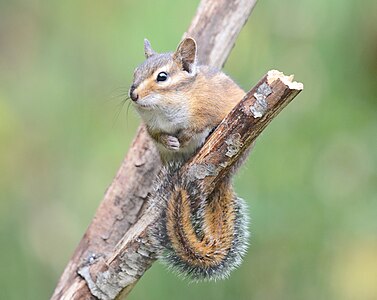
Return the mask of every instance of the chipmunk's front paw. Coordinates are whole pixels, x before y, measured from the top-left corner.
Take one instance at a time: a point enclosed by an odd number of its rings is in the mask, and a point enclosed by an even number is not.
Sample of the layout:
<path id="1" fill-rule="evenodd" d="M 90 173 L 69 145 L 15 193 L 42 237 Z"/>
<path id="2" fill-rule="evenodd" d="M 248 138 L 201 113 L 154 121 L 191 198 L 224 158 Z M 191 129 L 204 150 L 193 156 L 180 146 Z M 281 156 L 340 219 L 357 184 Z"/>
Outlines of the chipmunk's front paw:
<path id="1" fill-rule="evenodd" d="M 167 137 L 166 135 L 165 146 L 166 148 L 172 151 L 178 151 L 180 148 L 180 144 L 179 139 L 173 136 L 168 135 Z"/>

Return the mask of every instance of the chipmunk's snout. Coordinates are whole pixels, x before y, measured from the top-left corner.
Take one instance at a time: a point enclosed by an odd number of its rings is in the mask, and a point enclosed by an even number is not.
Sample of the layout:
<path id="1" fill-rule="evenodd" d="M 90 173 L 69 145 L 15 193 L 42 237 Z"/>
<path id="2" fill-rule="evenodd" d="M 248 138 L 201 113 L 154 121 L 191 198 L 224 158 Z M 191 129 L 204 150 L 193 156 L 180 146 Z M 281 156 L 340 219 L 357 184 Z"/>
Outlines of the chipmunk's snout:
<path id="1" fill-rule="evenodd" d="M 139 97 L 137 93 L 135 93 L 136 86 L 134 85 L 133 84 L 130 88 L 129 93 L 130 98 L 134 101 L 137 101 Z"/>

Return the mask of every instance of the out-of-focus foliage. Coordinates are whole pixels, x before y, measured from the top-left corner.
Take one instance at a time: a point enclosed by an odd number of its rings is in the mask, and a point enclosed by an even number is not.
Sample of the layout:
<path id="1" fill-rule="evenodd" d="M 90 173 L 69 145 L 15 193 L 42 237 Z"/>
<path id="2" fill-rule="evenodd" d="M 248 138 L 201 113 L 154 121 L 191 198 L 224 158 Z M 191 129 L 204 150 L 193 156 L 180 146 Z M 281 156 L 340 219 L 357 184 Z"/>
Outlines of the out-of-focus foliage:
<path id="1" fill-rule="evenodd" d="M 377 75 L 377 1 L 360 1 L 320 0 L 286 1 L 260 0 L 242 33 L 224 69 L 247 90 L 269 69 L 274 68 L 290 73 L 305 84 L 305 89 L 273 122 L 260 138 L 250 160 L 237 177 L 235 183 L 238 193 L 249 202 L 252 221 L 251 246 L 244 263 L 228 280 L 215 283 L 191 284 L 181 280 L 157 263 L 144 276 L 128 299 L 342 299 L 377 299 Z M 50 296 L 65 265 L 89 223 L 106 188 L 111 181 L 133 137 L 139 121 L 133 110 L 122 104 L 130 82 L 133 70 L 143 59 L 143 38 L 148 37 L 157 51 L 174 50 L 195 12 L 198 1 L 119 1 L 80 1 L 0 0 L 0 299 L 45 299 Z"/>

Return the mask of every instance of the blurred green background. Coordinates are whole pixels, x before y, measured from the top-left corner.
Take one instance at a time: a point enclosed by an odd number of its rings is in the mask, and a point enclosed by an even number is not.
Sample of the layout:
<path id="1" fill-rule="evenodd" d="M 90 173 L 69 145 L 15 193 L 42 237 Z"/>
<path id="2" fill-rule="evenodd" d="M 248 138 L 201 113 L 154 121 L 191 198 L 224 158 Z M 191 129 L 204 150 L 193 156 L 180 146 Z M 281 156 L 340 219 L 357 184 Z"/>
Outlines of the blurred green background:
<path id="1" fill-rule="evenodd" d="M 239 38 L 224 69 L 245 89 L 250 88 L 268 69 L 275 68 L 294 75 L 305 84 L 305 90 L 272 123 L 259 139 L 251 158 L 235 180 L 237 193 L 248 201 L 252 220 L 251 246 L 243 264 L 227 281 L 195 284 L 181 280 L 157 263 L 148 271 L 130 295 L 129 299 L 354 299 L 377 299 L 377 42 L 377 1 L 343 1 L 339 0 L 295 1 L 260 0 Z M 148 37 L 157 51 L 173 50 L 188 26 L 199 1 L 125 1 L 82 1 L 0 0 L 0 299 L 48 299 L 64 267 L 94 214 L 106 188 L 110 183 L 132 140 L 139 121 L 132 108 L 122 107 L 122 101 L 130 83 L 133 70 L 143 59 L 143 38 Z"/>

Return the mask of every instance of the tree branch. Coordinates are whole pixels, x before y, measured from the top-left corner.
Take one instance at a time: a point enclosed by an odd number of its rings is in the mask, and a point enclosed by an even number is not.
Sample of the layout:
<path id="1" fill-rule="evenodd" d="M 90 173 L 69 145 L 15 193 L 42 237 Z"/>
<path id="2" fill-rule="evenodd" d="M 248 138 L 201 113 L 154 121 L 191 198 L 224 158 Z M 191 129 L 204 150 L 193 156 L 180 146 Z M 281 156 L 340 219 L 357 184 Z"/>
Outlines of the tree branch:
<path id="1" fill-rule="evenodd" d="M 157 151 L 142 125 L 138 131 L 134 140 L 113 181 L 107 190 L 103 199 L 92 221 L 66 267 L 59 281 L 51 299 L 96 299 L 91 293 L 85 280 L 78 273 L 79 267 L 83 264 L 100 259 L 104 261 L 113 255 L 114 248 L 122 238 L 125 233 L 129 236 L 135 227 L 130 228 L 140 217 L 145 209 L 146 199 L 152 188 L 152 184 L 161 167 Z M 251 12 L 257 0 L 202 0 L 191 25 L 186 35 L 194 37 L 197 41 L 199 46 L 199 54 L 201 63 L 219 67 L 223 65 L 233 46 L 236 38 Z M 125 288 L 124 293 L 128 292 L 131 288 Z M 91 272 L 95 271 L 91 267 Z"/>
<path id="2" fill-rule="evenodd" d="M 205 194 L 210 194 L 216 186 L 237 162 L 242 155 L 270 122 L 303 88 L 302 83 L 292 82 L 293 76 L 288 77 L 277 71 L 269 71 L 252 90 L 248 93 L 228 115 L 211 135 L 198 153 L 187 163 L 181 168 L 176 176 L 187 182 L 203 186 Z M 133 287 L 139 279 L 155 260 L 155 247 L 151 232 L 159 217 L 159 208 L 151 204 L 137 222 L 123 237 L 116 247 L 111 256 L 106 259 L 99 257 L 88 261 L 79 268 L 79 274 L 84 277 L 94 295 L 103 300 L 115 299 L 120 293 L 127 294 Z M 157 196 L 154 192 L 149 199 L 150 203 L 156 203 L 161 195 L 169 195 L 169 185 L 161 184 L 162 188 Z"/>

